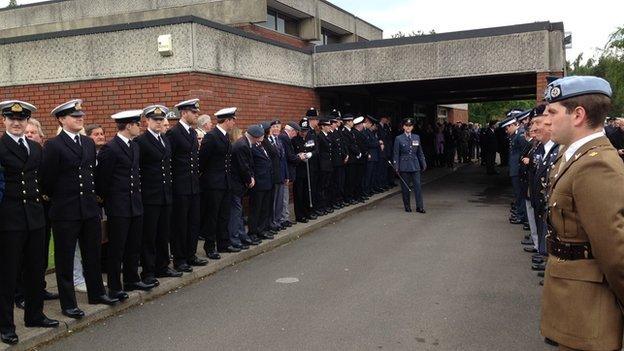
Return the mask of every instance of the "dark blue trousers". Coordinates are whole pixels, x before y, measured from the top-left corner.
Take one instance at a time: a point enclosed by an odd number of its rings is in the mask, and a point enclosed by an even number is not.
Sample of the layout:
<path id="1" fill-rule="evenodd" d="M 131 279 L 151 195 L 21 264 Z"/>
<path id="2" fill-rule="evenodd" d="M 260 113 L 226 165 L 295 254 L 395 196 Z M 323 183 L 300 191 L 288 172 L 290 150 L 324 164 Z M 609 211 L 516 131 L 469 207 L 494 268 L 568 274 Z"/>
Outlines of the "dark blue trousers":
<path id="1" fill-rule="evenodd" d="M 425 209 L 424 207 L 421 189 L 421 185 L 420 172 L 400 172 L 401 176 L 406 183 L 409 184 L 413 191 L 417 208 Z M 410 201 L 410 194 L 408 188 L 402 181 L 401 184 L 404 207 L 411 208 Z"/>

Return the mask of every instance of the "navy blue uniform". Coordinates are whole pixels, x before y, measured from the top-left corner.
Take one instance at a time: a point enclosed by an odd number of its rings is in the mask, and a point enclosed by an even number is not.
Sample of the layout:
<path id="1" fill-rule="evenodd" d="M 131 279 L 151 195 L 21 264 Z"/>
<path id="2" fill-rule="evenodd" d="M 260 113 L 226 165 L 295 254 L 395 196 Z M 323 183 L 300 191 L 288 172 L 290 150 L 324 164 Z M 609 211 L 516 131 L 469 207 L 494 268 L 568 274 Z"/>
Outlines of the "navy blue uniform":
<path id="1" fill-rule="evenodd" d="M 273 163 L 268 152 L 262 144 L 257 144 L 252 146 L 251 150 L 253 163 L 253 171 L 255 178 L 256 184 L 250 191 L 249 235 L 253 239 L 261 235 L 269 229 L 269 218 L 273 201 L 272 192 L 274 181 L 274 173 Z"/>
<path id="2" fill-rule="evenodd" d="M 419 136 L 415 134 L 409 134 L 403 133 L 395 138 L 393 155 L 394 167 L 401 175 L 405 181 L 412 184 L 412 189 L 414 192 L 416 203 L 418 209 L 423 209 L 424 207 L 421 190 L 420 173 L 427 168 L 426 162 Z M 403 202 L 406 209 L 411 209 L 410 204 L 409 189 L 401 182 Z"/>

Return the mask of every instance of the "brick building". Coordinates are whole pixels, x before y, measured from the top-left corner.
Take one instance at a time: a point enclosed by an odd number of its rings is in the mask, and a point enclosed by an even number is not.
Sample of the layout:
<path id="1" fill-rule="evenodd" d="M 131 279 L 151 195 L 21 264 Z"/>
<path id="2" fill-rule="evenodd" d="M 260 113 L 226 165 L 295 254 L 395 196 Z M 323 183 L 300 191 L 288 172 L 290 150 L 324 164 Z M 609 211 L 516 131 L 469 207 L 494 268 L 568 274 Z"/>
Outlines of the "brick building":
<path id="1" fill-rule="evenodd" d="M 34 116 L 42 121 L 47 136 L 53 134 L 58 126 L 48 113 L 54 106 L 71 98 L 83 98 L 88 123 L 111 124 L 109 116 L 120 110 L 160 103 L 170 106 L 184 99 L 200 97 L 203 111 L 210 114 L 225 106 L 238 106 L 241 126 L 276 117 L 297 121 L 308 107 L 317 105 L 323 112 L 336 107 L 344 112 L 384 114 L 396 119 L 411 116 L 435 120 L 439 105 L 491 100 L 535 98 L 542 90 L 547 75 L 562 74 L 565 61 L 562 23 L 544 22 L 396 39 L 382 40 L 383 30 L 324 0 L 181 0 L 120 2 L 113 0 L 54 0 L 0 11 L 0 99 L 22 99 L 33 103 L 40 109 Z M 451 118 L 465 119 L 461 112 L 451 109 Z"/>

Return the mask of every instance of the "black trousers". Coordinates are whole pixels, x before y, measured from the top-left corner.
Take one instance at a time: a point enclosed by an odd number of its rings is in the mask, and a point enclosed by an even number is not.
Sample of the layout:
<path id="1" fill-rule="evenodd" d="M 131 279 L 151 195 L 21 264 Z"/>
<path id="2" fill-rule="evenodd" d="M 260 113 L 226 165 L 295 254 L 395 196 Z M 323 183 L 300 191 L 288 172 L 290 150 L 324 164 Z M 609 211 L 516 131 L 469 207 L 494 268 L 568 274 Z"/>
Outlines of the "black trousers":
<path id="1" fill-rule="evenodd" d="M 357 178 L 357 167 L 355 163 L 351 163 L 346 165 L 345 170 L 345 193 L 344 195 L 346 200 L 352 200 L 356 198 Z"/>
<path id="2" fill-rule="evenodd" d="M 310 194 L 308 188 L 308 183 L 307 178 L 301 177 L 297 177 L 294 182 L 293 189 L 293 197 L 295 216 L 297 220 L 310 218 L 309 217 L 311 209 L 310 204 Z"/>
<path id="3" fill-rule="evenodd" d="M 200 228 L 200 194 L 194 194 L 192 195 L 173 195 L 172 202 L 171 229 L 170 233 L 171 247 L 171 251 L 174 258 L 174 266 L 186 264 L 188 260 L 194 256 L 196 252 L 199 232 Z"/>
<path id="4" fill-rule="evenodd" d="M 142 277 L 145 278 L 149 277 L 153 279 L 156 273 L 165 271 L 169 264 L 169 245 L 170 223 L 172 209 L 171 205 L 144 205 L 143 228 L 141 254 Z"/>
<path id="5" fill-rule="evenodd" d="M 231 192 L 228 190 L 208 190 L 201 193 L 201 231 L 202 235 L 205 239 L 204 246 L 205 253 L 213 252 L 217 249 L 225 248 L 230 245 L 228 227 L 231 209 Z"/>
<path id="6" fill-rule="evenodd" d="M 333 179 L 332 183 L 333 187 L 331 203 L 339 203 L 344 201 L 345 174 L 345 166 L 341 165 L 342 166 L 334 166 L 333 171 Z"/>
<path id="7" fill-rule="evenodd" d="M 312 192 L 312 195 L 313 209 L 316 210 L 320 209 L 319 205 L 320 199 L 320 170 L 319 172 L 318 167 L 315 169 L 313 171 L 311 167 L 310 178 L 310 180 Z"/>
<path id="8" fill-rule="evenodd" d="M 45 262 L 44 274 L 42 277 L 43 290 L 47 286 L 45 278 L 45 271 L 47 271 L 48 265 L 49 249 L 51 237 L 51 222 L 48 216 L 49 204 L 47 207 L 44 202 L 44 208 L 46 220 L 45 231 L 44 263 Z M 22 265 L 22 272 L 18 276 L 17 284 L 16 286 L 15 301 L 24 301 L 25 298 L 24 293 L 24 287 L 22 282 L 24 278 L 24 265 Z"/>
<path id="9" fill-rule="evenodd" d="M 319 176 L 319 192 L 318 207 L 316 204 L 314 208 L 322 209 L 326 209 L 330 204 L 330 202 L 333 196 L 332 175 L 332 171 L 325 171 L 321 170 Z"/>
<path id="10" fill-rule="evenodd" d="M 16 287 L 18 278 L 22 271 L 24 272 L 22 284 L 25 301 L 25 312 L 24 319 L 28 322 L 35 322 L 43 319 L 43 279 L 45 272 L 44 247 L 45 238 L 45 228 L 23 231 L 0 231 L 0 331 L 4 333 L 15 331 L 13 311 Z"/>
<path id="11" fill-rule="evenodd" d="M 366 169 L 366 164 L 364 163 L 355 163 L 354 166 L 354 194 L 353 194 L 355 198 L 361 198 L 363 195 L 363 183 L 365 175 Z"/>
<path id="12" fill-rule="evenodd" d="M 496 152 L 487 151 L 485 152 L 484 153 L 484 159 L 487 171 L 488 174 L 492 174 L 496 172 L 495 168 L 495 164 Z"/>
<path id="13" fill-rule="evenodd" d="M 73 281 L 74 256 L 77 240 L 81 251 L 83 270 L 89 299 L 94 299 L 105 294 L 102 278 L 101 263 L 101 243 L 102 239 L 101 228 L 101 221 L 98 216 L 88 220 L 68 221 L 52 221 L 52 227 L 54 232 L 56 275 L 61 307 L 63 310 L 77 307 Z"/>
<path id="14" fill-rule="evenodd" d="M 123 279 L 124 283 L 135 283 L 139 281 L 138 269 L 141 250 L 143 216 L 126 217 L 108 216 L 108 246 L 107 273 L 108 284 L 109 290 L 116 291 L 124 290 L 121 283 L 121 275 L 123 270 Z"/>
<path id="15" fill-rule="evenodd" d="M 249 197 L 250 203 L 250 211 L 248 223 L 249 229 L 249 234 L 256 236 L 260 234 L 268 229 L 270 210 L 273 201 L 272 190 L 252 190 Z"/>

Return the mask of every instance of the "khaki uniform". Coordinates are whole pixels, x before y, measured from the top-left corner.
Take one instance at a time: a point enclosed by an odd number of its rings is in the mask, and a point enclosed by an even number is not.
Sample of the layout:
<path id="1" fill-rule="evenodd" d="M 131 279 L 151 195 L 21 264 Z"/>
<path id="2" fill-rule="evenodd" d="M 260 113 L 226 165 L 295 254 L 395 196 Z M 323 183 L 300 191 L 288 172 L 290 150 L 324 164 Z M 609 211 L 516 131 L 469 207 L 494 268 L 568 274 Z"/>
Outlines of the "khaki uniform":
<path id="1" fill-rule="evenodd" d="M 550 174 L 549 218 L 553 233 L 563 243 L 590 243 L 593 259 L 564 260 L 553 255 L 549 258 L 546 270 L 542 300 L 541 323 L 541 332 L 544 336 L 570 348 L 585 350 L 621 350 L 623 329 L 622 312 L 617 300 L 624 301 L 624 165 L 607 138 L 603 136 L 586 143 L 563 166 L 565 150 L 561 151 L 558 160 Z"/>

